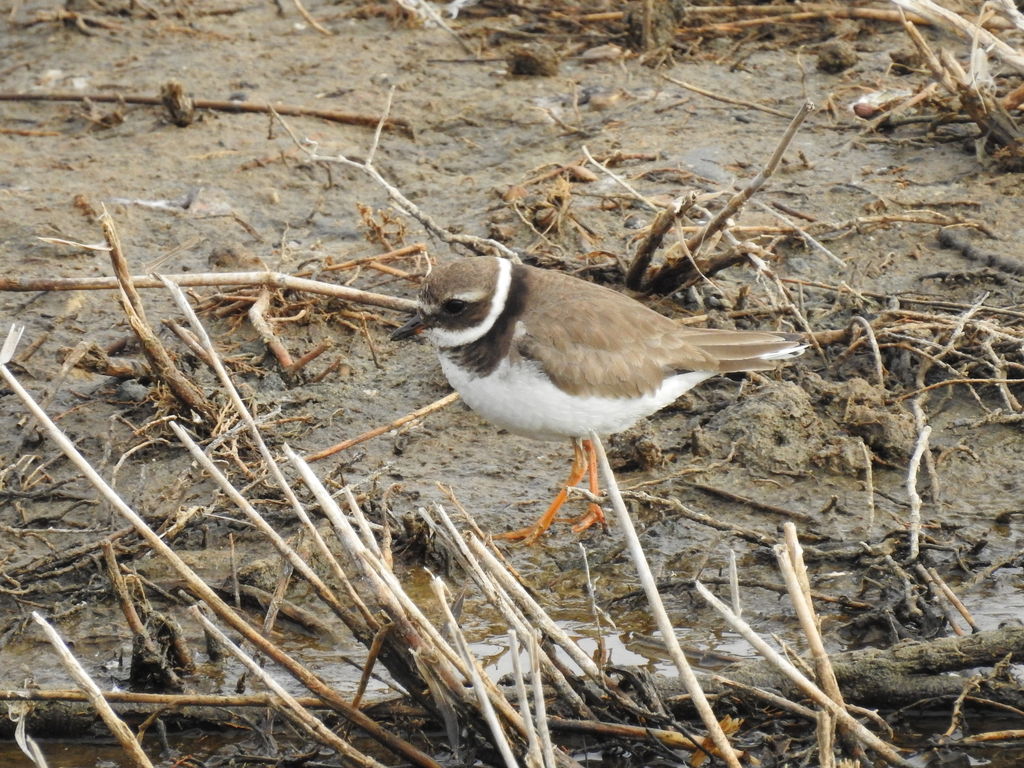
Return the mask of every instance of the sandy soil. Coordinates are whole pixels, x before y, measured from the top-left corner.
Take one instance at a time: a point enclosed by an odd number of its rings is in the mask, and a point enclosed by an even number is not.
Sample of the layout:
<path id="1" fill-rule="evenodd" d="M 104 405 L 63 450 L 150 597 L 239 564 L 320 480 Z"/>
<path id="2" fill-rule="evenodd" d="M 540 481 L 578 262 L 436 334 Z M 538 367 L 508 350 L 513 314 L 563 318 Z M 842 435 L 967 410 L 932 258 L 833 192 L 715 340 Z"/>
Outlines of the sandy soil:
<path id="1" fill-rule="evenodd" d="M 817 23 L 772 36 L 708 39 L 659 69 L 634 56 L 587 54 L 617 39 L 603 26 L 545 24 L 546 35 L 523 29 L 527 11 L 470 8 L 456 24 L 482 55 L 471 56 L 446 32 L 342 4 L 307 3 L 332 36 L 311 30 L 290 5 L 156 3 L 156 19 L 126 3 L 71 3 L 85 28 L 51 20 L 52 3 L 24 2 L 0 33 L 0 92 L 156 95 L 166 81 L 180 81 L 195 98 L 281 103 L 377 117 L 394 85 L 392 116 L 408 121 L 414 132 L 384 131 L 374 160 L 381 173 L 446 229 L 500 239 L 532 262 L 622 288 L 623 270 L 651 213 L 595 168 L 532 181 L 557 166 L 585 166 L 584 146 L 647 198 L 663 202 L 694 190 L 710 209 L 757 173 L 780 139 L 788 118 L 698 95 L 666 77 L 791 115 L 805 99 L 818 104 L 758 202 L 794 210 L 831 256 L 791 234 L 754 234 L 814 332 L 849 329 L 857 315 L 872 322 L 882 345 L 885 387 L 877 386 L 872 347 L 845 334 L 772 375 L 715 380 L 650 420 L 638 434 L 612 441 L 620 482 L 769 536 L 790 515 L 807 541 L 825 549 L 860 542 L 904 544 L 907 466 L 920 430 L 908 408 L 923 355 L 952 350 L 925 380 L 1020 376 L 1021 277 L 1003 266 L 1021 257 L 1020 175 L 1004 173 L 974 154 L 969 128 L 909 125 L 884 133 L 869 133 L 848 106 L 863 93 L 915 90 L 927 75 L 893 71 L 891 55 L 908 45 L 896 24 Z M 360 172 L 310 161 L 268 115 L 205 110 L 189 127 L 174 126 L 159 107 L 142 104 L 0 101 L 0 266 L 5 276 L 50 278 L 110 275 L 106 253 L 72 244 L 101 242 L 98 211 L 111 213 L 134 273 L 270 270 L 296 274 L 422 241 L 439 262 L 455 255 L 413 219 L 392 209 L 382 188 Z M 214 584 L 229 575 L 228 533 L 248 560 L 268 553 L 154 421 L 166 404 L 143 384 L 61 366 L 71 350 L 111 346 L 131 333 L 111 291 L 0 293 L 0 318 L 27 326 L 15 372 L 90 459 L 143 515 L 159 521 L 197 505 L 202 511 L 175 542 Z M 59 578 L 33 579 L 38 559 L 95 541 L 122 527 L 5 390 L 0 390 L 0 688 L 66 683 L 25 618 L 33 608 L 49 613 L 104 684 L 120 679 L 116 660 L 129 640 L 93 551 Z M 241 311 L 204 316 L 265 426 L 268 442 L 312 452 L 380 425 L 443 396 L 448 389 L 428 347 L 387 341 L 401 313 L 373 309 L 364 334 L 350 304 L 292 293 L 274 298 L 279 334 L 295 357 L 327 339 L 333 347 L 296 376 L 285 376 Z M 975 585 L 973 573 L 1021 549 L 1020 505 L 1024 452 L 1015 400 L 992 386 L 949 386 L 924 397 L 931 467 L 919 480 L 928 535 L 923 557 L 956 585 L 984 628 L 1021 617 L 1020 568 L 1005 567 Z M 534 519 L 567 470 L 569 447 L 504 436 L 458 405 L 321 462 L 318 472 L 367 494 L 371 511 L 409 518 L 420 505 L 447 501 L 446 484 L 486 532 L 519 527 Z M 721 576 L 732 548 L 751 582 L 778 583 L 765 549 L 734 533 L 697 524 L 662 504 L 633 502 L 634 517 L 657 575 L 669 582 Z M 780 305 L 775 284 L 738 265 L 689 291 L 648 300 L 667 315 L 705 314 L 711 324 L 804 330 Z M 662 663 L 645 638 L 655 629 L 636 602 L 611 602 L 637 589 L 614 531 L 583 536 L 600 597 L 615 620 L 613 661 Z M 561 621 L 592 634 L 576 537 L 563 527 L 537 547 L 508 552 Z M 706 650 L 745 655 L 750 652 L 683 588 L 669 606 L 687 643 Z M 288 117 L 295 134 L 317 141 L 320 153 L 366 157 L 373 129 L 307 117 Z M 814 587 L 824 592 L 885 602 L 862 567 L 824 557 L 811 562 Z M 857 623 L 849 612 L 826 608 L 831 650 L 897 639 L 880 617 Z M 413 298 L 421 259 L 389 262 L 411 280 L 366 268 L 336 273 L 356 287 Z M 508 75 L 505 55 L 532 36 L 562 56 L 557 74 L 537 77 Z M 791 614 L 770 592 L 750 588 L 748 614 L 759 630 L 797 638 Z M 850 43 L 856 63 L 837 75 L 817 70 L 815 51 L 837 37 Z M 937 242 L 941 222 L 996 259 L 986 267 Z M 468 623 L 482 649 L 497 653 L 500 629 L 478 605 Z M 154 324 L 179 316 L 162 290 L 146 290 L 146 312 Z M 187 373 L 213 392 L 211 375 L 165 331 Z M 786 227 L 786 223 L 751 203 L 736 220 L 740 226 Z M 724 499 L 696 485 L 736 493 L 789 514 Z M 408 569 L 415 569 L 422 545 L 403 534 Z M 144 556 L 133 564 L 156 582 L 168 575 Z M 954 335 L 955 318 L 983 299 L 982 309 Z M 326 676 L 345 682 L 353 673 L 324 664 Z M 919 637 L 948 632 L 939 624 L 915 627 Z M 869 498 L 866 458 L 871 454 L 874 496 Z M 286 533 L 295 529 L 282 511 L 277 521 Z"/>

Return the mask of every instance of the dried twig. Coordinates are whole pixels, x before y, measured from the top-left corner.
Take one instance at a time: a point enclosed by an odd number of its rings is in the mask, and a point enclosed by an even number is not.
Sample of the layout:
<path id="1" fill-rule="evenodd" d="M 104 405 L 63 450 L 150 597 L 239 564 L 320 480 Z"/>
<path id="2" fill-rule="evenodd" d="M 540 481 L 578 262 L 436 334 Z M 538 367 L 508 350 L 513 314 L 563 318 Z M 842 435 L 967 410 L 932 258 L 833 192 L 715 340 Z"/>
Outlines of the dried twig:
<path id="1" fill-rule="evenodd" d="M 884 388 L 885 382 L 885 376 L 880 349 L 873 329 L 870 323 L 863 317 L 858 315 L 853 318 L 853 322 L 863 328 L 867 337 L 872 350 L 875 367 L 876 384 L 880 387 Z"/>
<path id="2" fill-rule="evenodd" d="M 181 404 L 193 413 L 185 414 L 191 419 L 204 422 L 208 429 L 214 422 L 215 408 L 197 386 L 180 372 L 168 352 L 147 321 L 141 298 L 136 290 L 127 267 L 127 262 L 121 248 L 120 240 L 112 219 L 104 208 L 100 222 L 110 250 L 111 259 L 120 290 L 121 303 L 130 325 L 138 338 L 154 374 L 165 383 Z"/>
<path id="3" fill-rule="evenodd" d="M 116 714 L 86 670 L 74 656 L 54 628 L 38 612 L 32 611 L 32 619 L 41 626 L 49 641 L 56 651 L 65 667 L 86 694 L 94 707 L 120 744 L 132 766 L 136 768 L 152 768 L 152 764 L 129 728 Z"/>
<path id="4" fill-rule="evenodd" d="M 779 117 L 789 119 L 791 115 L 782 111 L 753 102 L 726 96 L 722 94 L 718 94 L 689 83 L 676 79 L 662 73 L 662 78 L 685 89 L 706 97 L 722 102 L 761 111 Z"/>
<path id="5" fill-rule="evenodd" d="M 659 210 L 657 206 L 639 192 L 623 178 L 609 169 L 607 165 L 596 160 L 592 155 L 586 145 L 582 145 L 582 150 L 587 160 L 613 181 L 627 191 L 632 198 L 638 202 L 645 208 L 649 210 Z"/>
<path id="6" fill-rule="evenodd" d="M 603 446 L 598 435 L 591 431 L 589 438 L 596 454 L 602 477 L 620 529 L 625 537 L 627 546 L 665 645 L 715 746 L 718 755 L 732 768 L 739 768 L 740 764 L 736 754 L 712 709 L 680 645 L 674 629 L 665 609 L 628 511 L 623 500 Z"/>
<path id="7" fill-rule="evenodd" d="M 249 319 L 253 326 L 261 335 L 263 341 L 273 353 L 282 369 L 290 369 L 294 364 L 292 357 L 265 316 L 270 304 L 271 292 L 264 287 L 260 292 L 256 301 L 250 308 L 248 312 Z"/>
<path id="8" fill-rule="evenodd" d="M 197 108 L 232 113 L 272 113 L 300 117 L 313 117 L 333 122 L 371 127 L 381 124 L 381 118 L 369 115 L 362 115 L 282 104 L 273 105 L 266 103 L 196 99 L 193 104 Z M 77 93 L 28 93 L 0 92 L 0 101 L 29 101 L 84 102 L 164 106 L 163 96 L 152 97 L 126 94 L 96 93 L 85 94 Z M 387 117 L 384 121 L 384 127 L 388 130 L 401 132 L 411 136 L 412 130 L 410 123 L 404 119 Z"/>
<path id="9" fill-rule="evenodd" d="M 643 286 L 644 276 L 653 257 L 669 230 L 696 202 L 697 198 L 695 193 L 691 192 L 684 197 L 678 198 L 668 207 L 659 211 L 649 225 L 645 236 L 638 246 L 625 278 L 626 287 L 639 291 Z"/>
<path id="10" fill-rule="evenodd" d="M 307 462 L 313 462 L 321 460 L 353 446 L 398 428 L 410 422 L 440 410 L 458 400 L 460 396 L 456 391 L 434 402 L 397 419 L 388 424 L 372 429 L 356 437 L 346 440 L 317 452 L 304 457 Z"/>
<path id="11" fill-rule="evenodd" d="M 798 225 L 789 217 L 779 209 L 779 203 L 768 205 L 756 199 L 753 204 L 761 210 L 779 219 L 783 222 L 808 245 L 814 250 L 826 256 L 835 266 L 845 269 L 846 263 L 822 243 L 810 234 L 805 228 Z M 740 227 L 732 227 L 733 231 L 739 236 Z"/>
<path id="12" fill-rule="evenodd" d="M 825 694 L 840 707 L 845 708 L 845 703 L 821 635 L 818 619 L 815 614 L 811 597 L 809 580 L 795 526 L 791 521 L 783 525 L 785 541 L 775 547 L 777 563 L 786 583 L 791 603 L 794 607 L 801 628 L 808 643 L 814 664 L 817 682 Z M 834 721 L 830 718 L 819 718 L 819 726 L 826 739 L 831 739 L 831 726 Z M 830 744 L 826 741 L 820 751 L 831 755 Z"/>
<path id="13" fill-rule="evenodd" d="M 923 456 L 928 447 L 928 443 L 932 428 L 924 423 L 924 415 L 919 403 L 916 399 L 912 405 L 919 432 L 912 456 L 908 465 L 906 484 L 908 496 L 910 502 L 909 525 L 909 560 L 916 560 L 919 554 L 919 544 L 921 524 L 921 511 L 922 501 L 917 489 L 917 480 L 920 464 Z"/>
<path id="14" fill-rule="evenodd" d="M 735 193 L 721 210 L 711 218 L 700 232 L 685 242 L 685 252 L 695 254 L 702 245 L 726 226 L 729 220 L 751 196 L 761 189 L 777 168 L 785 152 L 803 121 L 815 109 L 811 103 L 805 103 L 793 118 L 764 167 L 743 189 Z M 679 288 L 695 270 L 693 258 L 682 258 L 674 263 L 665 265 L 650 277 L 650 290 L 659 293 L 669 293 Z M 708 274 L 708 270 L 700 265 L 696 271 L 703 275 Z"/>
<path id="15" fill-rule="evenodd" d="M 698 592 L 726 621 L 731 627 L 745 638 L 760 654 L 777 668 L 806 695 L 823 708 L 834 714 L 839 722 L 845 726 L 866 746 L 876 752 L 891 764 L 907 768 L 912 768 L 912 764 L 901 757 L 892 746 L 881 740 L 824 693 L 786 658 L 760 638 L 747 623 L 733 613 L 728 606 L 713 594 L 700 582 L 696 580 L 695 585 Z"/>
<path id="16" fill-rule="evenodd" d="M 299 14 L 318 32 L 326 36 L 331 36 L 334 34 L 331 31 L 321 25 L 309 12 L 305 7 L 301 0 L 292 0 Z"/>
<path id="17" fill-rule="evenodd" d="M 268 288 L 297 290 L 405 312 L 416 311 L 416 301 L 397 297 L 389 296 L 271 271 L 262 272 L 169 274 L 158 277 L 147 275 L 130 276 L 135 288 L 155 288 L 164 286 L 163 277 L 181 287 L 243 286 L 264 286 Z M 0 291 L 30 292 L 72 290 L 109 290 L 118 288 L 118 278 L 16 278 L 0 277 Z"/>
<path id="18" fill-rule="evenodd" d="M 478 662 L 473 655 L 456 619 L 451 610 L 444 583 L 435 576 L 431 581 L 432 591 L 445 616 L 447 627 L 470 675 L 469 681 L 477 698 L 482 713 L 492 733 L 493 741 L 507 768 L 519 768 L 507 735 L 490 700 L 484 681 L 484 676 Z M 528 721 L 523 719 L 524 724 Z"/>
<path id="19" fill-rule="evenodd" d="M 966 633 L 956 620 L 955 607 L 948 599 L 940 584 L 941 583 L 948 588 L 936 575 L 933 579 L 933 570 L 926 568 L 919 561 L 913 566 L 922 583 L 926 585 L 934 600 L 935 604 L 939 605 L 946 617 L 947 623 L 955 635 L 963 637 Z"/>
<path id="20" fill-rule="evenodd" d="M 520 261 L 518 254 L 496 240 L 452 232 L 436 223 L 434 219 L 411 201 L 396 187 L 386 180 L 372 163 L 377 147 L 378 141 L 374 141 L 368 153 L 368 159 L 362 162 L 355 161 L 342 154 L 328 156 L 319 154 L 317 142 L 310 139 L 300 140 L 288 125 L 278 116 L 278 120 L 300 150 L 315 162 L 334 163 L 359 170 L 367 175 L 385 190 L 394 205 L 402 212 L 416 219 L 429 231 L 444 242 L 454 245 L 461 245 L 477 253 L 488 255 L 498 254 L 516 262 Z M 389 111 L 394 88 L 389 93 L 384 120 Z M 379 131 L 375 138 L 379 140 Z"/>

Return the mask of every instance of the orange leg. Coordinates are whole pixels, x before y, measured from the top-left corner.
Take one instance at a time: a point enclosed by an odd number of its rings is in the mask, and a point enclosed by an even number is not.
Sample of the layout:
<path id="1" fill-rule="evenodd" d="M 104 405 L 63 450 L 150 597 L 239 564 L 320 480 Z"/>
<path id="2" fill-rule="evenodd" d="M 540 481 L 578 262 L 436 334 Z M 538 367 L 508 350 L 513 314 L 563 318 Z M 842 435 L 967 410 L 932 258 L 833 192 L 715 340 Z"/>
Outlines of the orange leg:
<path id="1" fill-rule="evenodd" d="M 582 440 L 582 446 L 587 458 L 587 474 L 589 478 L 588 486 L 591 493 L 598 495 L 600 491 L 597 464 L 597 456 L 594 448 L 590 440 Z M 595 523 L 600 523 L 603 529 L 607 530 L 607 526 L 602 508 L 596 502 L 589 502 L 587 513 L 577 520 L 573 528 L 573 532 L 582 532 Z"/>
<path id="2" fill-rule="evenodd" d="M 553 522 L 557 513 L 568 497 L 568 488 L 573 487 L 579 483 L 587 471 L 588 467 L 583 448 L 579 440 L 573 440 L 574 458 L 568 479 L 549 507 L 533 526 L 496 535 L 494 538 L 512 540 L 522 540 L 527 544 L 531 544 L 537 541 L 539 537 L 543 535 Z M 589 440 L 584 442 L 589 446 Z M 597 461 L 595 456 L 592 461 Z"/>

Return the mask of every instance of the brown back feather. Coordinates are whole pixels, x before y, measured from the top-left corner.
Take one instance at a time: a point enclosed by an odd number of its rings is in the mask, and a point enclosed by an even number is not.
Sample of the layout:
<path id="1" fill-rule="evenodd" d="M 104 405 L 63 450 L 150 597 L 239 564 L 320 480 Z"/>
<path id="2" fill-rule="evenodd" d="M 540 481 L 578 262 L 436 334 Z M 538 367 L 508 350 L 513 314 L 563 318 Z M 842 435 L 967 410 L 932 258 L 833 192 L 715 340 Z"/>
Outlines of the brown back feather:
<path id="1" fill-rule="evenodd" d="M 775 368 L 775 361 L 759 359 L 761 355 L 780 352 L 794 345 L 795 336 L 765 332 L 685 328 L 623 294 L 566 275 L 518 265 L 515 270 L 522 270 L 531 296 L 520 318 L 513 353 L 537 362 L 558 386 L 573 394 L 590 393 L 608 397 L 633 397 L 653 392 L 668 375 L 689 371 L 734 372 Z M 572 312 L 567 311 L 566 304 L 571 302 Z"/>

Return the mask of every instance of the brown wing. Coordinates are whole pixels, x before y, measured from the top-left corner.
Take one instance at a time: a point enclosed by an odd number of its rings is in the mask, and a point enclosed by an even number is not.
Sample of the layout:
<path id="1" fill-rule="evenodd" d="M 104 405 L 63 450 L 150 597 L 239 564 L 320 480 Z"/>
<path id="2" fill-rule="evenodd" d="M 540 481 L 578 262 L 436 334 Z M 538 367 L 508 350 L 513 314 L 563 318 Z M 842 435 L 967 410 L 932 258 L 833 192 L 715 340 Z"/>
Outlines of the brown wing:
<path id="1" fill-rule="evenodd" d="M 623 294 L 558 273 L 545 272 L 543 279 L 534 279 L 534 270 L 526 267 L 529 298 L 515 337 L 514 352 L 537 362 L 559 387 L 575 395 L 585 391 L 609 397 L 632 397 L 654 391 L 669 374 L 690 371 L 730 372 L 773 368 L 775 363 L 760 356 L 781 352 L 795 343 L 785 335 L 772 333 L 685 328 Z"/>

